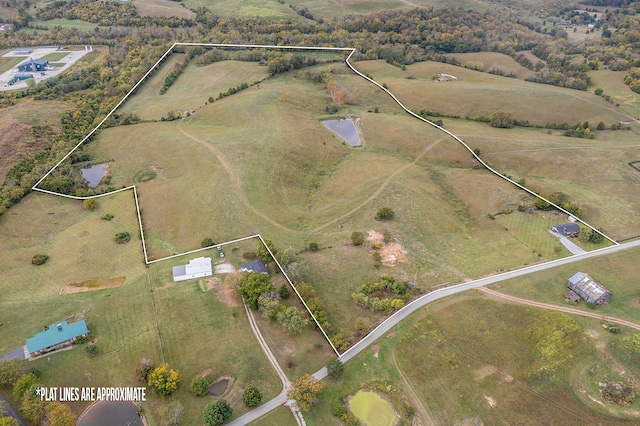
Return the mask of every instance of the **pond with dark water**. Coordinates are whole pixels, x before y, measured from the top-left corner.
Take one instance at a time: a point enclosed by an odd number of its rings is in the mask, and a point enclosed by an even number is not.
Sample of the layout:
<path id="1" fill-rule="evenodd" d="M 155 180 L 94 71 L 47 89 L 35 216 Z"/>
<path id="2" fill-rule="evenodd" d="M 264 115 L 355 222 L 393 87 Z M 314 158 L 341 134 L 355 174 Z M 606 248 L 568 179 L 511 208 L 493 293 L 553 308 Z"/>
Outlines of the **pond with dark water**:
<path id="1" fill-rule="evenodd" d="M 228 387 L 230 381 L 228 378 L 224 378 L 212 383 L 209 387 L 209 394 L 216 397 L 222 396 L 226 391 Z"/>
<path id="2" fill-rule="evenodd" d="M 122 425 L 135 426 L 143 426 L 142 420 L 138 414 L 138 406 L 132 402 L 101 401 L 97 403 L 89 408 L 82 416 L 77 426 L 118 426 Z"/>
<path id="3" fill-rule="evenodd" d="M 81 171 L 84 178 L 88 183 L 88 185 L 91 189 L 97 186 L 105 175 L 106 168 L 106 164 L 99 164 L 88 167 L 82 168 Z"/>
<path id="4" fill-rule="evenodd" d="M 335 133 L 346 142 L 351 146 L 355 147 L 361 145 L 361 140 L 354 122 L 351 118 L 346 119 L 332 120 L 323 121 L 323 125 Z"/>

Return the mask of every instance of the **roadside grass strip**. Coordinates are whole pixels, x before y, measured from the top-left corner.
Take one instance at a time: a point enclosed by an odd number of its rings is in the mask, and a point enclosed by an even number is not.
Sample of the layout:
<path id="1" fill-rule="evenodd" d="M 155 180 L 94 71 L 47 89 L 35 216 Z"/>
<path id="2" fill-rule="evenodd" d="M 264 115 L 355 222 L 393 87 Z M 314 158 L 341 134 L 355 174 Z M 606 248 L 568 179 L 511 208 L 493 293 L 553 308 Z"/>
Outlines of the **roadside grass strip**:
<path id="1" fill-rule="evenodd" d="M 253 48 L 289 50 L 333 51 L 349 53 L 345 60 L 346 65 L 355 73 L 388 94 L 405 112 L 445 133 L 460 144 L 485 168 L 497 176 L 520 189 L 535 197 L 543 200 L 552 205 L 558 210 L 570 216 L 569 212 L 492 168 L 486 163 L 461 139 L 453 133 L 414 113 L 402 104 L 398 98 L 385 87 L 356 69 L 349 61 L 352 55 L 356 52 L 356 48 L 341 48 L 331 47 L 256 45 L 236 44 L 180 43 L 174 43 L 160 58 L 98 124 L 53 167 L 39 180 L 33 185 L 32 190 L 77 200 L 85 200 L 91 198 L 98 198 L 124 191 L 133 191 L 145 263 L 147 265 L 172 259 L 181 256 L 196 253 L 213 248 L 221 247 L 250 239 L 257 238 L 264 244 L 263 238 L 259 233 L 249 236 L 229 241 L 210 247 L 193 250 L 157 259 L 150 260 L 148 256 L 136 185 L 131 185 L 115 191 L 92 196 L 82 197 L 63 194 L 39 188 L 40 184 L 81 146 L 93 136 L 98 130 L 155 70 L 159 69 L 164 60 L 170 55 L 176 46 L 192 46 L 226 48 Z M 271 256 L 283 275 L 291 286 L 315 323 L 334 351 L 339 356 L 345 355 L 349 350 L 340 354 L 291 281 L 267 245 L 265 244 Z M 617 246 L 618 242 L 593 227 L 581 219 L 576 219 L 583 225 L 599 233 L 610 242 Z M 392 318 L 398 318 L 398 314 L 408 308 L 411 304 L 395 313 Z"/>

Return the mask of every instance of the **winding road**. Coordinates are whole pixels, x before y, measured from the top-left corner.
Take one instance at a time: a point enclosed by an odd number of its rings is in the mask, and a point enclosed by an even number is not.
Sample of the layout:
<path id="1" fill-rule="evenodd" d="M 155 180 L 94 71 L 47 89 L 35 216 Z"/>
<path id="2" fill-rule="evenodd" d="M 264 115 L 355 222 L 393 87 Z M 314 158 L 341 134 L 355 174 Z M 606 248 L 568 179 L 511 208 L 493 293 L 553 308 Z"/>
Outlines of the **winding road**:
<path id="1" fill-rule="evenodd" d="M 424 295 L 410 303 L 395 313 L 382 323 L 368 335 L 345 352 L 339 358 L 343 363 L 351 359 L 367 348 L 377 340 L 387 334 L 391 328 L 416 311 L 430 303 L 455 294 L 507 280 L 584 260 L 619 252 L 640 246 L 640 239 L 613 246 L 544 263 L 534 265 L 463 283 L 440 289 Z M 238 426 L 245 425 L 287 402 L 286 392 L 284 391 L 275 398 L 229 423 L 229 425 Z M 637 324 L 611 317 L 608 320 L 629 326 L 637 329 Z M 326 367 L 313 374 L 318 380 L 327 376 Z M 547 308 L 559 308 L 555 305 L 541 306 Z M 588 314 L 588 312 L 577 310 L 576 314 Z M 598 318 L 602 318 L 602 315 L 593 314 Z M 488 293 L 493 291 L 485 289 L 484 291 Z M 538 303 L 531 301 L 527 301 L 531 303 Z"/>

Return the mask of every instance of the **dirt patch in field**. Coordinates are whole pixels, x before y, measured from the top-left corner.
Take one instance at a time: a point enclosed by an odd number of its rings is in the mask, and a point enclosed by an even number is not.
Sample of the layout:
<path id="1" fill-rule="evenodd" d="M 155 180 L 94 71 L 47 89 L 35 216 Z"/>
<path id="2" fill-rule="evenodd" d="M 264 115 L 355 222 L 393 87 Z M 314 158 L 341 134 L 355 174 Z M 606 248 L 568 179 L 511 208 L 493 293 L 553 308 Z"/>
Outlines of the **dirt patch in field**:
<path id="1" fill-rule="evenodd" d="M 378 344 L 374 345 L 370 348 L 374 351 L 374 358 L 378 358 L 379 354 L 380 345 L 376 345 Z"/>
<path id="2" fill-rule="evenodd" d="M 223 303 L 229 307 L 238 307 L 242 306 L 242 301 L 241 297 L 237 292 L 234 287 L 235 279 L 225 279 L 224 283 L 216 289 L 216 294 L 219 300 Z"/>
<path id="3" fill-rule="evenodd" d="M 63 287 L 59 292 L 60 295 L 71 294 L 83 292 L 96 291 L 112 288 L 117 288 L 122 286 L 125 280 L 124 276 L 99 281 L 95 280 L 87 280 L 82 282 L 78 282 L 70 283 Z"/>
<path id="4" fill-rule="evenodd" d="M 196 375 L 199 377 L 206 377 L 212 373 L 213 371 L 214 370 L 210 368 L 203 371 Z"/>
<path id="5" fill-rule="evenodd" d="M 83 245 L 78 255 L 78 263 L 86 261 L 87 251 L 88 251 L 88 247 L 87 245 Z"/>
<path id="6" fill-rule="evenodd" d="M 221 282 L 220 281 L 217 277 L 212 277 L 214 278 L 207 279 L 206 282 L 206 290 L 208 291 L 219 286 L 220 286 Z"/>
<path id="7" fill-rule="evenodd" d="M 150 166 L 150 169 L 154 172 L 155 172 L 157 176 L 161 178 L 166 179 L 166 176 L 165 171 L 162 167 L 154 166 Z"/>
<path id="8" fill-rule="evenodd" d="M 475 375 L 475 381 L 479 381 L 496 373 L 497 372 L 497 368 L 493 366 L 489 365 L 485 365 L 476 370 Z"/>
<path id="9" fill-rule="evenodd" d="M 496 406 L 497 404 L 497 403 L 494 398 L 484 395 L 486 396 L 484 396 L 488 403 L 492 408 Z"/>
<path id="10" fill-rule="evenodd" d="M 401 244 L 394 242 L 384 243 L 384 234 L 371 230 L 370 230 L 367 237 L 367 242 L 373 246 L 382 246 L 379 250 L 381 261 L 384 266 L 395 266 L 396 263 L 408 263 L 406 256 L 409 253 L 403 248 Z"/>

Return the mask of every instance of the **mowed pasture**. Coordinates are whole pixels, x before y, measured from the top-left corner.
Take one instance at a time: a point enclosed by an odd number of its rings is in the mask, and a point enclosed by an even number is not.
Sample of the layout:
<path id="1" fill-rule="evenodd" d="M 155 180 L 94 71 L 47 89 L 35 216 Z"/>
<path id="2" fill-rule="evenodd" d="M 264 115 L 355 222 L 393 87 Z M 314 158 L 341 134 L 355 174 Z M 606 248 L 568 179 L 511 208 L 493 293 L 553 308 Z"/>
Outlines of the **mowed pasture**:
<path id="1" fill-rule="evenodd" d="M 614 103 L 633 117 L 637 117 L 640 113 L 640 95 L 632 91 L 624 82 L 627 71 L 596 70 L 598 71 L 589 71 L 588 74 L 593 80 L 592 90 L 599 88 L 603 89 L 603 95 L 609 95 Z M 631 117 L 621 118 L 622 121 L 633 121 Z"/>
<path id="2" fill-rule="evenodd" d="M 609 315 L 635 322 L 640 324 L 640 315 L 637 310 L 640 303 L 640 289 L 632 283 L 637 283 L 637 261 L 640 251 L 636 248 L 619 253 L 582 261 L 500 283 L 494 287 L 501 292 L 532 300 L 566 306 L 563 294 L 567 291 L 567 279 L 579 271 L 587 273 L 607 288 L 613 295 L 610 304 L 592 308 L 583 301 L 570 307 L 584 310 L 588 312 Z"/>
<path id="3" fill-rule="evenodd" d="M 0 271 L 4 279 L 0 282 L 2 322 L 0 344 L 0 355 L 25 345 L 26 339 L 41 331 L 42 327 L 72 317 L 76 320 L 85 318 L 89 328 L 97 339 L 98 355 L 94 358 L 89 357 L 81 347 L 50 356 L 50 363 L 45 357 L 30 364 L 38 367 L 42 373 L 42 383 L 48 386 L 85 386 L 89 384 L 97 386 L 136 386 L 132 373 L 138 359 L 145 356 L 159 359 L 160 355 L 149 295 L 149 289 L 139 240 L 135 237 L 137 228 L 134 199 L 130 191 L 104 197 L 98 200 L 96 210 L 91 212 L 83 208 L 82 202 L 39 193 L 31 193 L 0 218 Z M 58 294 L 62 287 L 73 282 L 108 279 L 124 276 L 125 282 L 120 288 L 65 295 Z M 128 231 L 134 236 L 128 244 L 119 245 L 114 240 L 114 234 L 123 231 Z M 51 256 L 45 265 L 32 266 L 31 259 L 36 253 Z M 88 403 L 75 403 L 71 406 L 79 415 Z M 114 217 L 110 222 L 99 218 L 106 213 L 112 213 Z M 90 372 L 91 383 L 85 373 Z"/>
<path id="4" fill-rule="evenodd" d="M 159 94 L 169 72 L 173 70 L 174 64 L 184 60 L 185 54 L 171 54 L 161 69 L 154 73 L 122 108 L 123 112 L 135 113 L 142 119 L 159 119 L 172 110 L 177 113 L 180 111 L 197 109 L 204 106 L 208 101 L 209 97 L 217 98 L 220 92 L 225 92 L 230 88 L 238 86 L 243 83 L 251 84 L 256 81 L 264 79 L 267 75 L 267 68 L 254 62 L 228 61 L 214 63 L 203 67 L 188 66 L 164 95 Z"/>
<path id="5" fill-rule="evenodd" d="M 525 178 L 525 185 L 535 191 L 549 193 L 557 191 L 564 192 L 585 209 L 584 219 L 593 226 L 601 228 L 614 239 L 629 238 L 640 234 L 640 224 L 638 211 L 640 207 L 640 194 L 630 189 L 640 183 L 640 173 L 627 164 L 631 161 L 640 160 L 638 149 L 640 145 L 634 132 L 624 130 L 616 131 L 598 131 L 595 140 L 564 137 L 557 131 L 547 132 L 546 130 L 521 128 L 497 129 L 483 123 L 445 119 L 445 126 L 473 148 L 480 150 L 483 160 L 499 171 L 510 175 L 516 180 Z"/>
<path id="6" fill-rule="evenodd" d="M 195 13 L 188 8 L 185 7 L 184 4 L 169 0 L 133 0 L 133 3 L 139 15 L 155 17 L 160 16 L 174 16 L 180 18 L 194 19 Z"/>
<path id="7" fill-rule="evenodd" d="M 463 66 L 469 64 L 475 67 L 481 68 L 482 71 L 487 72 L 494 70 L 504 72 L 506 75 L 513 74 L 519 79 L 523 79 L 534 73 L 520 64 L 510 56 L 505 54 L 494 52 L 473 52 L 471 53 L 455 53 L 446 55 L 458 60 Z"/>
<path id="8" fill-rule="evenodd" d="M 143 170 L 155 170 L 156 178 L 138 185 L 147 245 L 151 259 L 197 248 L 204 237 L 225 241 L 257 233 L 272 239 L 280 249 L 292 246 L 309 266 L 308 277 L 329 310 L 330 322 L 337 328 L 350 329 L 358 317 L 368 317 L 373 324 L 383 316 L 355 306 L 350 296 L 357 286 L 384 274 L 415 283 L 423 289 L 539 261 L 537 246 L 515 238 L 489 215 L 532 200 L 519 189 L 482 169 L 465 148 L 442 132 L 404 113 L 384 92 L 352 73 L 343 65 L 332 64 L 333 77 L 343 88 L 354 87 L 361 96 L 358 104 L 342 108 L 339 115 L 356 117 L 364 143 L 362 148 L 352 149 L 322 125 L 328 100 L 323 85 L 295 77 L 294 73 L 281 74 L 224 99 L 202 107 L 183 120 L 107 128 L 86 149 L 95 161 L 110 161 L 110 174 L 115 187 L 133 184 L 133 176 Z M 376 269 L 370 244 L 355 249 L 350 243 L 351 231 L 386 232 L 407 251 L 405 262 Z M 397 219 L 386 223 L 375 220 L 376 211 L 387 204 L 397 210 Z M 552 245 L 556 242 L 543 225 L 534 223 L 529 231 Z M 165 96 L 169 99 L 177 98 L 179 92 L 171 92 L 189 72 L 189 67 Z M 305 251 L 310 242 L 317 242 L 322 250 L 316 253 Z M 567 252 L 553 253 L 548 258 L 564 256 Z"/>
<path id="9" fill-rule="evenodd" d="M 32 21 L 29 23 L 32 28 L 25 29 L 23 30 L 38 31 L 43 31 L 36 27 L 43 27 L 46 29 L 51 29 L 56 27 L 67 28 L 75 28 L 82 31 L 92 31 L 99 27 L 99 25 L 94 23 L 84 21 L 77 19 L 66 19 L 61 18 L 57 19 L 53 19 L 45 21 Z"/>
<path id="10" fill-rule="evenodd" d="M 586 121 L 597 123 L 602 120 L 607 126 L 624 118 L 627 115 L 593 93 L 528 82 L 513 78 L 503 77 L 448 64 L 428 61 L 409 65 L 405 71 L 378 59 L 377 61 L 361 61 L 354 64 L 362 72 L 370 75 L 381 84 L 385 83 L 391 91 L 409 108 L 417 110 L 423 109 L 464 117 L 488 117 L 496 111 L 500 110 L 511 113 L 515 119 L 528 121 L 535 124 L 558 123 L 576 124 Z M 445 81 L 431 80 L 435 74 L 447 74 L 455 76 L 459 80 Z"/>

